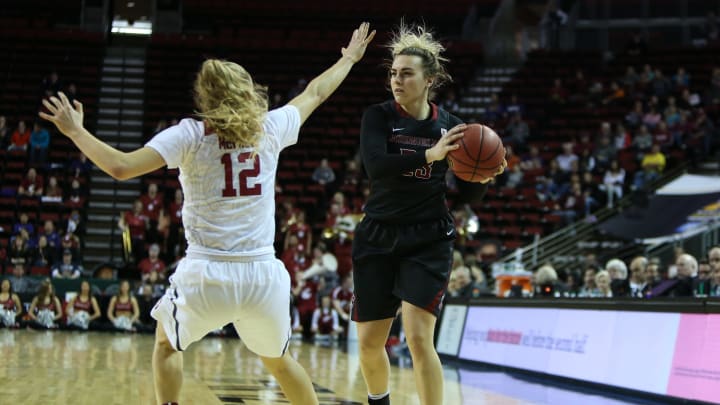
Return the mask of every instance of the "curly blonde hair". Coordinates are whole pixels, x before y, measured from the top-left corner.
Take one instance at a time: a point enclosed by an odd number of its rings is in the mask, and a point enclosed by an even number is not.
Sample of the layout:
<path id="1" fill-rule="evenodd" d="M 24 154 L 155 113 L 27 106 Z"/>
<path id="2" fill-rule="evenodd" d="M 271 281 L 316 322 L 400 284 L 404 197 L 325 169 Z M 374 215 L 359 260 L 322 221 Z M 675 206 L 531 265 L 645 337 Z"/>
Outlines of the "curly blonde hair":
<path id="1" fill-rule="evenodd" d="M 234 142 L 238 147 L 257 147 L 263 134 L 262 124 L 268 109 L 267 87 L 254 83 L 249 73 L 241 66 L 235 63 L 223 60 L 213 59 L 208 59 L 202 65 L 194 84 L 194 99 L 197 110 L 197 115 L 202 118 L 211 129 L 224 141 Z"/>
<path id="2" fill-rule="evenodd" d="M 426 76 L 435 78 L 432 85 L 431 90 L 434 90 L 449 82 L 452 82 L 452 78 L 443 65 L 450 60 L 440 55 L 445 51 L 445 47 L 437 40 L 433 36 L 432 32 L 422 25 L 406 25 L 402 20 L 397 30 L 393 32 L 391 41 L 387 46 L 393 59 L 400 55 L 406 55 L 417 56 L 421 58 L 422 62 L 423 71 Z M 388 65 L 392 65 L 392 61 L 389 61 Z"/>

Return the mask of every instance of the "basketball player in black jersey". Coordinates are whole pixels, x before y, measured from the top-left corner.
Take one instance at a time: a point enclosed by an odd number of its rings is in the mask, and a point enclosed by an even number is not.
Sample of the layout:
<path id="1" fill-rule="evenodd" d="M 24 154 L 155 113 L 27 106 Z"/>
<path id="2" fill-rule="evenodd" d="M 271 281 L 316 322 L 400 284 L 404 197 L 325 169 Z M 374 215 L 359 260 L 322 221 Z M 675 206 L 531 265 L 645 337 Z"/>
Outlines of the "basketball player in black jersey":
<path id="1" fill-rule="evenodd" d="M 384 347 L 396 311 L 401 305 L 405 332 L 413 361 L 413 368 L 421 404 L 436 405 L 443 403 L 443 378 L 441 364 L 433 345 L 433 333 L 440 303 L 445 292 L 452 261 L 453 243 L 456 236 L 454 222 L 446 205 L 445 195 L 446 153 L 459 147 L 453 143 L 462 137 L 465 126 L 460 119 L 428 101 L 430 92 L 451 78 L 443 67 L 444 58 L 439 55 L 445 49 L 423 28 L 401 26 L 389 46 L 393 58 L 389 77 L 394 99 L 368 108 L 363 115 L 361 127 L 361 151 L 363 162 L 371 182 L 371 191 L 365 207 L 365 217 L 356 229 L 353 250 L 355 290 L 352 319 L 358 323 L 361 367 L 367 387 L 369 404 L 389 404 L 389 361 Z M 464 182 L 458 178 L 459 194 L 468 202 L 480 200 L 487 189 L 485 184 Z"/>

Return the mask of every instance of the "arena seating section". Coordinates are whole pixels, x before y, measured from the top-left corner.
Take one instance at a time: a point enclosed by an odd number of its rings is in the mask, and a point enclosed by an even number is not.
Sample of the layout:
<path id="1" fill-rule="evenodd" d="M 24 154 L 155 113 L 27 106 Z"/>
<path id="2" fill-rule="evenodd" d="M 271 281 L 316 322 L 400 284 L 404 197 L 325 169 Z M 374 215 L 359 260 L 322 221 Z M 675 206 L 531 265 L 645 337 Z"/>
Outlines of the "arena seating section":
<path id="1" fill-rule="evenodd" d="M 84 102 L 85 122 L 91 129 L 94 125 L 99 81 L 99 72 L 105 45 L 102 34 L 77 31 L 52 29 L 47 25 L 48 17 L 38 12 L 33 18 L 9 17 L 0 17 L 0 54 L 4 56 L 0 68 L 0 114 L 7 117 L 7 125 L 13 131 L 19 120 L 24 120 L 31 130 L 33 121 L 38 120 L 37 114 L 41 100 L 41 80 L 55 69 L 64 83 L 76 83 L 78 96 Z M 55 220 L 57 224 L 70 207 L 60 204 L 42 204 L 35 198 L 17 198 L 15 194 L 22 178 L 26 174 L 28 167 L 26 153 L 8 152 L 3 148 L 0 153 L 0 226 L 5 231 L 0 234 L 0 250 L 8 246 L 9 234 L 20 211 L 28 213 L 31 221 Z M 69 185 L 65 180 L 66 172 L 62 166 L 77 154 L 77 150 L 67 138 L 51 132 L 51 142 L 47 165 L 38 168 L 38 173 L 46 179 L 50 175 L 56 176 L 61 185 Z M 48 269 L 36 269 L 38 274 L 46 273 Z M 33 5 L 32 0 L 25 5 Z"/>

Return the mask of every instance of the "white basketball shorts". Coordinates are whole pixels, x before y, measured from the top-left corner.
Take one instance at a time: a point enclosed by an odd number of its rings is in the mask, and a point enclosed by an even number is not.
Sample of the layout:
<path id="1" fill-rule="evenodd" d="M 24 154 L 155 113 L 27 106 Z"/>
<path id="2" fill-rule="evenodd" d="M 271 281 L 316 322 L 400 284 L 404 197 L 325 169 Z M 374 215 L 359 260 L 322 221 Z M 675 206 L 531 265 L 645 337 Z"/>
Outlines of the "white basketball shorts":
<path id="1" fill-rule="evenodd" d="M 267 256 L 266 260 L 244 262 L 234 261 L 215 261 L 193 258 L 184 258 L 179 264 L 176 271 L 170 278 L 170 286 L 152 310 L 151 314 L 163 328 L 175 350 L 181 351 L 210 332 L 231 322 L 248 349 L 261 356 L 274 358 L 282 356 L 287 348 L 291 332 L 289 309 L 290 305 L 290 279 L 283 263 L 272 256 Z"/>

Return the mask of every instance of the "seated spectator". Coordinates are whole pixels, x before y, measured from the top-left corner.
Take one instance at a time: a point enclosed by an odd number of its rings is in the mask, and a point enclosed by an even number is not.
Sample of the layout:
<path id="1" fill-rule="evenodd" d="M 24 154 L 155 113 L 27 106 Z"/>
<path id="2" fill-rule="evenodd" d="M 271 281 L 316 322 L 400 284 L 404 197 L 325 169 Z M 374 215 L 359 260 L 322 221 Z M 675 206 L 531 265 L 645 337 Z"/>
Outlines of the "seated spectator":
<path id="1" fill-rule="evenodd" d="M 625 74 L 622 79 L 622 84 L 626 90 L 630 90 L 632 92 L 635 88 L 639 80 L 639 76 L 633 66 L 627 66 Z"/>
<path id="2" fill-rule="evenodd" d="M 698 266 L 697 277 L 694 282 L 693 287 L 694 292 L 694 296 L 699 297 L 706 297 L 709 295 L 710 287 L 711 273 L 711 269 L 710 265 L 708 261 L 703 259 L 698 262 Z"/>
<path id="3" fill-rule="evenodd" d="M 633 140 L 633 145 L 638 152 L 642 153 L 646 152 L 650 150 L 653 144 L 653 139 L 652 135 L 648 130 L 648 129 L 645 125 L 641 125 Z"/>
<path id="4" fill-rule="evenodd" d="M 607 203 L 606 198 L 606 193 L 601 189 L 601 185 L 596 182 L 592 173 L 588 171 L 582 173 L 581 187 L 582 191 L 585 196 L 585 216 L 590 215 L 591 212 L 594 211 Z"/>
<path id="5" fill-rule="evenodd" d="M 698 266 L 697 260 L 692 255 L 686 254 L 681 254 L 675 262 L 677 269 L 677 275 L 674 279 L 675 283 L 670 293 L 670 296 L 677 297 L 686 297 L 694 295 L 694 286 L 697 278 Z"/>
<path id="6" fill-rule="evenodd" d="M 296 287 L 296 274 L 305 270 L 309 267 L 311 263 L 307 256 L 307 250 L 305 250 L 305 245 L 299 243 L 297 235 L 290 235 L 287 242 L 287 246 L 283 251 L 280 258 L 288 272 L 290 276 L 292 287 Z"/>
<path id="7" fill-rule="evenodd" d="M 287 249 L 289 242 L 289 238 L 294 235 L 298 239 L 298 243 L 303 246 L 305 252 L 309 252 L 312 244 L 312 229 L 309 224 L 306 223 L 306 213 L 302 210 L 298 210 L 288 221 L 288 227 L 285 234 L 284 248 Z"/>
<path id="8" fill-rule="evenodd" d="M 77 157 L 70 162 L 68 166 L 70 175 L 74 178 L 87 178 L 89 174 L 92 169 L 93 165 L 82 152 L 78 152 Z"/>
<path id="9" fill-rule="evenodd" d="M 141 295 L 145 292 L 144 287 L 149 286 L 150 288 L 150 294 L 152 298 L 156 300 L 164 295 L 166 288 L 165 280 L 160 278 L 159 272 L 153 270 L 149 273 L 147 278 L 143 282 L 141 286 L 138 290 L 138 294 Z"/>
<path id="10" fill-rule="evenodd" d="M 711 105 L 720 104 L 720 67 L 715 67 L 717 68 L 713 68 L 710 85 L 706 91 L 704 99 L 706 105 Z"/>
<path id="11" fill-rule="evenodd" d="M 625 89 L 619 85 L 617 81 L 613 81 L 610 86 L 609 95 L 603 100 L 603 104 L 621 103 L 625 99 L 626 95 Z"/>
<path id="12" fill-rule="evenodd" d="M 165 219 L 163 224 L 167 225 L 167 231 L 165 232 L 166 248 L 166 253 L 168 257 L 175 258 L 181 256 L 183 252 L 180 251 L 180 241 L 184 239 L 184 230 L 182 220 L 182 210 L 184 202 L 184 196 L 182 190 L 179 188 L 175 190 L 174 199 L 169 205 L 167 214 L 163 213 Z M 161 226 L 160 231 L 164 230 Z"/>
<path id="13" fill-rule="evenodd" d="M 72 233 L 66 233 L 61 239 L 60 251 L 63 252 L 68 249 L 72 254 L 73 261 L 76 263 L 80 263 L 81 259 L 81 241 L 79 237 Z"/>
<path id="14" fill-rule="evenodd" d="M 680 112 L 675 105 L 669 105 L 666 109 L 664 114 L 665 118 L 665 123 L 668 128 L 674 128 L 680 124 L 681 116 Z"/>
<path id="15" fill-rule="evenodd" d="M 38 164 L 44 164 L 47 159 L 48 150 L 50 143 L 50 134 L 46 129 L 42 127 L 40 123 L 36 122 L 34 125 L 29 141 L 29 161 L 31 165 Z"/>
<path id="16" fill-rule="evenodd" d="M 577 161 L 578 157 L 573 151 L 573 143 L 567 142 L 562 145 L 563 152 L 556 157 L 556 161 L 560 170 L 564 172 L 568 172 L 571 170 L 572 162 Z"/>
<path id="17" fill-rule="evenodd" d="M 48 240 L 45 235 L 41 235 L 38 238 L 37 248 L 36 246 L 33 250 L 31 264 L 34 267 L 44 267 L 49 268 L 56 260 L 56 250 L 52 247 L 48 245 Z"/>
<path id="18" fill-rule="evenodd" d="M 670 95 L 673 88 L 672 83 L 665 77 L 660 69 L 655 69 L 655 76 L 651 84 L 653 94 L 661 99 L 665 99 L 669 95 Z"/>
<path id="19" fill-rule="evenodd" d="M 296 273 L 296 285 L 292 290 L 292 292 L 298 313 L 304 336 L 309 338 L 311 334 L 312 315 L 317 307 L 317 297 L 319 286 L 318 282 L 314 279 L 303 279 L 303 273 Z"/>
<path id="20" fill-rule="evenodd" d="M 19 121 L 17 128 L 13 133 L 11 137 L 10 143 L 8 147 L 8 151 L 27 151 L 28 146 L 30 139 L 30 132 L 26 125 L 24 121 Z"/>
<path id="21" fill-rule="evenodd" d="M 148 224 L 146 232 L 146 238 L 149 243 L 154 243 L 158 241 L 158 235 L 157 231 L 158 225 L 158 220 L 161 213 L 164 209 L 164 203 L 163 196 L 158 191 L 158 185 L 154 183 L 150 183 L 148 186 L 147 193 L 142 195 L 140 198 L 143 208 L 142 214 L 147 218 Z"/>
<path id="22" fill-rule="evenodd" d="M 23 229 L 15 236 L 10 240 L 10 247 L 7 254 L 8 259 L 12 262 L 15 260 L 22 260 L 22 264 L 29 263 L 32 257 L 32 252 L 29 241 L 30 239 L 26 231 Z"/>
<path id="23" fill-rule="evenodd" d="M 43 193 L 43 186 L 44 182 L 42 177 L 38 175 L 36 170 L 34 168 L 30 168 L 18 187 L 18 195 L 22 196 L 33 197 L 40 197 Z"/>
<path id="24" fill-rule="evenodd" d="M 611 161 L 610 166 L 606 172 L 603 179 L 603 183 L 599 186 L 601 190 L 607 192 L 607 203 L 609 208 L 613 208 L 614 201 L 622 199 L 625 179 L 625 170 L 619 166 L 619 162 L 615 159 Z"/>
<path id="25" fill-rule="evenodd" d="M 123 331 L 136 331 L 137 323 L 140 315 L 137 300 L 130 293 L 130 284 L 126 279 L 120 282 L 118 293 L 111 298 L 107 311 L 107 317 L 113 325 L 116 330 Z"/>
<path id="26" fill-rule="evenodd" d="M 505 137 L 503 138 L 503 142 L 506 146 L 509 144 L 515 145 L 519 148 L 523 148 L 529 136 L 529 125 L 524 121 L 519 113 L 517 113 L 512 115 L 510 121 L 505 129 Z"/>
<path id="27" fill-rule="evenodd" d="M 505 114 L 505 110 L 498 96 L 495 92 L 490 95 L 490 102 L 487 106 L 484 115 L 484 122 L 486 122 L 488 126 L 492 127 L 503 118 Z"/>
<path id="28" fill-rule="evenodd" d="M 650 107 L 649 111 L 643 116 L 642 123 L 646 126 L 651 130 L 655 129 L 662 120 L 662 115 L 657 111 L 655 107 Z"/>
<path id="29" fill-rule="evenodd" d="M 24 276 L 25 270 L 26 261 L 22 258 L 18 258 L 10 261 L 13 267 L 12 274 L 8 278 L 10 281 L 13 291 L 19 294 L 29 293 L 35 289 L 35 284 L 32 279 L 28 278 Z"/>
<path id="30" fill-rule="evenodd" d="M 680 99 L 678 102 L 678 107 L 683 110 L 690 110 L 697 107 L 701 105 L 702 101 L 701 96 L 697 93 L 692 93 L 690 89 L 682 90 Z"/>
<path id="31" fill-rule="evenodd" d="M 642 125 L 642 121 L 645 114 L 643 105 L 642 101 L 639 100 L 634 103 L 633 108 L 625 117 L 625 121 L 631 129 L 635 129 Z"/>
<path id="32" fill-rule="evenodd" d="M 346 166 L 345 171 L 343 177 L 343 185 L 357 185 L 362 182 L 363 176 L 358 165 L 357 161 L 351 159 L 346 161 Z"/>
<path id="33" fill-rule="evenodd" d="M 333 183 L 335 180 L 335 174 L 333 170 L 329 165 L 327 158 L 323 158 L 320 163 L 320 165 L 314 171 L 312 175 L 312 180 L 318 183 L 318 184 L 325 185 Z"/>
<path id="34" fill-rule="evenodd" d="M 51 175 L 48 179 L 48 184 L 44 191 L 43 200 L 44 202 L 55 201 L 62 202 L 63 192 L 62 187 L 60 186 L 56 177 Z"/>
<path id="35" fill-rule="evenodd" d="M 466 266 L 463 265 L 453 269 L 451 276 L 455 279 L 456 297 L 467 298 L 475 298 L 488 295 L 489 291 L 486 287 L 473 281 L 470 269 Z"/>
<path id="36" fill-rule="evenodd" d="M 566 225 L 570 224 L 585 214 L 586 204 L 586 196 L 583 192 L 580 183 L 572 183 L 570 193 L 561 198 L 558 202 L 554 204 L 554 209 L 553 214 L 563 217 Z"/>
<path id="37" fill-rule="evenodd" d="M 41 283 L 38 293 L 33 299 L 28 310 L 28 315 L 30 319 L 28 326 L 38 329 L 53 329 L 57 328 L 57 321 L 61 319 L 63 314 L 61 303 L 57 296 L 55 295 L 53 286 L 48 278 Z"/>
<path id="38" fill-rule="evenodd" d="M 698 109 L 697 115 L 692 125 L 692 131 L 688 140 L 688 144 L 695 145 L 702 145 L 704 156 L 709 156 L 714 150 L 718 143 L 714 134 L 715 130 L 715 126 L 712 121 L 712 119 L 708 117 L 704 109 Z"/>
<path id="39" fill-rule="evenodd" d="M 505 113 L 510 115 L 519 114 L 521 117 L 525 112 L 525 106 L 519 102 L 516 94 L 512 94 L 510 101 L 505 108 Z"/>
<path id="40" fill-rule="evenodd" d="M 583 284 L 578 293 L 578 297 L 592 297 L 597 287 L 595 283 L 595 277 L 598 271 L 594 265 L 590 265 L 585 268 L 583 275 Z"/>
<path id="41" fill-rule="evenodd" d="M 152 244 L 148 250 L 148 257 L 141 260 L 138 266 L 141 276 L 142 281 L 147 281 L 151 272 L 156 272 L 159 277 L 164 280 L 165 276 L 166 266 L 163 260 L 159 258 L 160 248 L 158 244 Z"/>
<path id="42" fill-rule="evenodd" d="M 635 189 L 642 189 L 649 183 L 650 183 L 658 178 L 666 166 L 666 159 L 664 154 L 660 150 L 660 145 L 654 144 L 651 149 L 651 151 L 644 156 L 641 163 L 641 170 L 638 170 L 635 174 L 634 185 Z"/>
<path id="43" fill-rule="evenodd" d="M 19 217 L 19 221 L 13 225 L 12 235 L 19 235 L 22 230 L 23 230 L 27 233 L 26 237 L 29 239 L 35 235 L 35 228 L 33 224 L 29 222 L 29 217 L 26 212 L 22 212 Z"/>
<path id="44" fill-rule="evenodd" d="M 0 283 L 0 327 L 13 328 L 19 327 L 18 320 L 23 311 L 23 306 L 21 301 L 17 294 L 13 291 L 11 283 L 9 279 L 3 279 Z"/>
<path id="45" fill-rule="evenodd" d="M 596 289 L 592 291 L 590 297 L 597 298 L 612 298 L 613 294 L 611 288 L 611 279 L 609 273 L 604 270 L 599 272 L 595 275 L 595 279 Z"/>
<path id="46" fill-rule="evenodd" d="M 84 204 L 85 192 L 82 188 L 81 184 L 77 178 L 76 178 L 71 181 L 71 185 L 67 193 L 67 200 L 70 205 L 74 207 L 80 207 Z"/>
<path id="47" fill-rule="evenodd" d="M 441 107 L 447 111 L 456 114 L 459 109 L 459 105 L 456 99 L 456 93 L 452 90 L 448 90 L 440 104 Z"/>
<path id="48" fill-rule="evenodd" d="M 650 288 L 651 287 L 647 279 L 647 267 L 649 263 L 648 258 L 641 256 L 637 256 L 631 261 L 630 266 L 629 293 L 629 297 L 643 298 Z"/>
<path id="49" fill-rule="evenodd" d="M 336 339 L 343 330 L 340 326 L 338 314 L 335 309 L 331 307 L 331 298 L 327 295 L 321 296 L 320 307 L 315 309 L 313 313 L 311 331 L 313 333 L 316 340 Z"/>
<path id="50" fill-rule="evenodd" d="M 591 108 L 600 104 L 604 98 L 605 94 L 604 84 L 599 80 L 595 80 L 589 89 L 588 94 L 588 106 Z"/>
<path id="51" fill-rule="evenodd" d="M 69 101 L 71 105 L 75 105 L 72 102 L 78 98 L 77 91 L 77 87 L 75 83 L 69 83 L 66 88 L 64 92 Z"/>
<path id="52" fill-rule="evenodd" d="M 620 151 L 628 148 L 631 146 L 632 140 L 629 132 L 622 123 L 618 123 L 616 127 L 615 133 L 613 137 L 613 143 L 616 149 L 616 150 Z"/>
<path id="53" fill-rule="evenodd" d="M 598 168 L 603 170 L 609 167 L 611 162 L 617 158 L 617 150 L 614 143 L 609 135 L 601 135 L 597 146 L 595 149 L 594 156 Z"/>
<path id="54" fill-rule="evenodd" d="M 510 169 L 506 176 L 507 176 L 507 181 L 506 179 L 505 187 L 512 188 L 516 188 L 522 184 L 524 177 L 524 173 L 520 164 L 516 164 L 512 169 Z"/>
<path id="55" fill-rule="evenodd" d="M 313 258 L 311 266 L 303 273 L 302 278 L 306 280 L 317 277 L 318 276 L 323 278 L 330 284 L 337 285 L 338 281 L 337 268 L 338 265 L 337 260 L 333 253 L 328 251 L 327 247 L 323 242 L 319 242 L 313 250 Z"/>
<path id="56" fill-rule="evenodd" d="M 640 75 L 640 79 L 639 83 L 640 87 L 644 90 L 648 88 L 651 84 L 655 76 L 655 72 L 649 64 L 645 64 L 642 71 Z"/>
<path id="57" fill-rule="evenodd" d="M 51 271 L 52 278 L 57 279 L 75 279 L 79 278 L 82 274 L 82 267 L 74 263 L 73 262 L 73 256 L 71 250 L 67 249 L 68 250 L 64 250 L 61 262 L 56 264 Z"/>
<path id="58" fill-rule="evenodd" d="M 540 267 L 535 273 L 533 279 L 533 284 L 534 290 L 533 297 L 551 297 L 560 296 L 563 292 L 559 282 L 556 270 L 551 265 L 547 264 Z"/>
<path id="59" fill-rule="evenodd" d="M 92 324 L 102 315 L 96 298 L 92 295 L 90 283 L 84 279 L 80 285 L 80 289 L 77 294 L 67 303 L 67 326 L 72 329 L 86 330 L 91 329 L 97 329 Z"/>
<path id="60" fill-rule="evenodd" d="M 532 145 L 529 150 L 529 153 L 525 156 L 519 166 L 525 171 L 530 170 L 535 170 L 544 168 L 544 163 L 542 158 L 538 146 Z"/>
<path id="61" fill-rule="evenodd" d="M 342 279 L 340 285 L 335 288 L 331 294 L 334 308 L 338 314 L 340 327 L 344 329 L 344 336 L 347 336 L 347 329 L 350 321 L 351 307 L 353 296 L 353 281 L 352 274 L 349 274 Z"/>
<path id="62" fill-rule="evenodd" d="M 653 135 L 653 143 L 659 145 L 661 150 L 669 148 L 673 145 L 673 138 L 669 131 L 665 122 L 661 121 L 656 128 Z"/>
<path id="63" fill-rule="evenodd" d="M 690 75 L 686 72 L 685 68 L 681 66 L 677 70 L 676 74 L 672 78 L 672 83 L 675 91 L 681 91 L 690 87 Z"/>
<path id="64" fill-rule="evenodd" d="M 139 263 L 144 254 L 144 248 L 146 237 L 146 232 L 149 226 L 149 220 L 143 211 L 143 204 L 140 200 L 136 200 L 133 205 L 133 211 L 127 211 L 119 218 L 118 227 L 124 232 L 129 232 L 131 240 L 131 249 L 136 263 Z"/>

